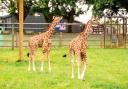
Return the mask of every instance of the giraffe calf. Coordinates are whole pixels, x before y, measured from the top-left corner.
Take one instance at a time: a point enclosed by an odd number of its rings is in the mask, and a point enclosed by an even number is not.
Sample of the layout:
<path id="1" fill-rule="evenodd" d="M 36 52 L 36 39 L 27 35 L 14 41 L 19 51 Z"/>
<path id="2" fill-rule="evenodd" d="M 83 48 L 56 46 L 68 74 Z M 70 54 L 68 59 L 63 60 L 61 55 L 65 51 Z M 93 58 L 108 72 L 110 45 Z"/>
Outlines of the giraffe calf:
<path id="1" fill-rule="evenodd" d="M 62 18 L 63 17 L 55 17 L 51 24 L 49 26 L 47 31 L 38 35 L 31 37 L 29 41 L 29 46 L 28 44 L 29 48 L 29 55 L 28 53 L 29 59 L 29 65 L 28 69 L 30 72 L 32 66 L 32 70 L 35 71 L 36 70 L 35 67 L 35 61 L 34 57 L 35 59 L 35 54 L 36 48 L 41 47 L 42 49 L 42 56 L 41 69 L 40 67 L 41 71 L 43 71 L 44 59 L 44 55 L 46 55 L 48 60 L 48 68 L 51 73 L 50 57 L 51 43 L 52 45 L 51 38 L 52 34 L 54 33 L 54 29 L 57 24 L 59 23 Z"/>
<path id="2" fill-rule="evenodd" d="M 75 57 L 76 55 L 76 60 L 77 66 L 78 70 L 77 68 L 78 72 L 77 70 L 78 74 L 78 79 L 84 80 L 84 78 L 87 66 L 87 57 L 86 53 L 87 43 L 87 39 L 90 34 L 93 30 L 92 29 L 92 22 L 97 20 L 95 18 L 91 18 L 87 23 L 87 25 L 85 27 L 83 32 L 81 32 L 78 36 L 73 39 L 72 40 L 69 45 L 70 52 L 71 60 L 72 71 L 71 78 L 74 79 L 74 63 Z M 80 66 L 82 66 L 82 72 L 80 72 Z M 84 65 L 81 65 L 82 64 Z"/>

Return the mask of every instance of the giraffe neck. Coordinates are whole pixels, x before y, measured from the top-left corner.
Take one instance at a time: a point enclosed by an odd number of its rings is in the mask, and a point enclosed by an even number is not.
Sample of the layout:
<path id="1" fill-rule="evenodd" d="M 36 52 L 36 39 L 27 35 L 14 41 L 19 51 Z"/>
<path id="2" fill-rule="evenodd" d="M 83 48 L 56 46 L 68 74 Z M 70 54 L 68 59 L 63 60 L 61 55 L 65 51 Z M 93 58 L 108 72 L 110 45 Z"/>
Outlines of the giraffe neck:
<path id="1" fill-rule="evenodd" d="M 87 25 L 82 33 L 82 36 L 84 40 L 87 40 L 90 34 L 90 32 L 92 29 L 92 27 L 91 20 L 87 22 Z"/>
<path id="2" fill-rule="evenodd" d="M 50 37 L 54 32 L 56 24 L 57 25 L 59 21 L 55 22 L 54 21 L 49 25 L 47 33 L 49 33 Z"/>
<path id="3" fill-rule="evenodd" d="M 53 23 L 55 22 L 52 23 L 49 25 L 48 30 L 54 30 L 54 27 L 59 23 L 57 22 Z"/>
<path id="4" fill-rule="evenodd" d="M 53 28 L 58 24 L 59 20 L 58 21 L 54 20 L 53 21 L 48 27 L 48 29 L 45 33 L 46 36 L 47 34 L 47 38 L 50 38 L 54 32 L 55 29 Z"/>
<path id="5" fill-rule="evenodd" d="M 54 29 L 49 29 L 49 30 L 45 32 L 48 34 L 48 38 L 50 38 L 54 32 Z"/>
<path id="6" fill-rule="evenodd" d="M 90 19 L 87 23 L 87 26 L 85 27 L 83 32 L 85 33 L 89 33 L 90 32 L 92 28 L 92 23 Z"/>
<path id="7" fill-rule="evenodd" d="M 84 42 L 87 41 L 87 40 L 89 36 L 89 34 L 87 33 L 81 33 L 81 37 Z"/>
<path id="8" fill-rule="evenodd" d="M 46 31 L 48 35 L 49 39 L 51 37 L 54 32 L 55 28 L 55 26 L 59 23 L 55 22 L 57 23 L 51 23 L 49 27 L 48 26 L 48 31 Z"/>

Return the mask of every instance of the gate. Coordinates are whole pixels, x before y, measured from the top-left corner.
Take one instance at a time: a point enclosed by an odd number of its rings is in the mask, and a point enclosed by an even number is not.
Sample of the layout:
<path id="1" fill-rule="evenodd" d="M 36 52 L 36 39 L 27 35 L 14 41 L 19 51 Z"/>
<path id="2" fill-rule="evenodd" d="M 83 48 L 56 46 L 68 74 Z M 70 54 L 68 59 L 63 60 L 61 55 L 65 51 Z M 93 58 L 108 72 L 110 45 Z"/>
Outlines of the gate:
<path id="1" fill-rule="evenodd" d="M 128 35 L 127 30 L 127 18 L 123 17 L 104 17 L 104 47 L 106 48 L 110 47 L 108 48 L 114 48 L 112 47 L 117 48 L 126 48 L 128 44 L 127 33 Z"/>

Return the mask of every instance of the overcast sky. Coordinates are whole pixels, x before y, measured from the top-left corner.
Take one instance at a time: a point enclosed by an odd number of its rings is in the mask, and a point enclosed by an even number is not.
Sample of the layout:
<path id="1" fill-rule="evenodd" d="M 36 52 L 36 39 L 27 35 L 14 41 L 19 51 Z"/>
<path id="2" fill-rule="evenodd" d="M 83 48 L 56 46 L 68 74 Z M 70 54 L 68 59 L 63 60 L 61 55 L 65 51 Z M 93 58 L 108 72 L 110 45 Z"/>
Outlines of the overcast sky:
<path id="1" fill-rule="evenodd" d="M 80 16 L 75 18 L 75 20 L 76 20 L 83 23 L 87 23 L 87 22 L 92 16 L 92 10 L 93 6 L 91 6 L 88 11 L 84 14 L 80 15 Z M 84 11 L 87 10 L 87 5 L 82 5 L 84 6 L 81 6 Z"/>

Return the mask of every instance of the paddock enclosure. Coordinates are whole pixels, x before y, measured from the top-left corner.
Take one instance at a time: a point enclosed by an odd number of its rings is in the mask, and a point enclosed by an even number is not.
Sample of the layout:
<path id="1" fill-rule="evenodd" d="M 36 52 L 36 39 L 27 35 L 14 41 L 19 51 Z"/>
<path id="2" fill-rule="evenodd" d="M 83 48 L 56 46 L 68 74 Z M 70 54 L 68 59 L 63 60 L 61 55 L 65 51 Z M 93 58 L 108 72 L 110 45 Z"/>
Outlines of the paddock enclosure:
<path id="1" fill-rule="evenodd" d="M 91 48 L 127 48 L 128 46 L 128 33 L 127 26 L 128 28 L 127 18 L 125 17 L 104 17 L 102 24 L 96 25 L 98 24 L 93 25 L 93 32 L 90 36 L 88 40 L 88 47 Z M 0 23 L 0 47 L 10 47 L 13 49 L 16 47 L 18 47 L 18 34 L 19 36 L 18 29 L 18 23 L 11 23 L 13 22 L 7 23 L 6 19 L 4 22 L 4 19 L 2 23 Z M 60 47 L 64 46 L 68 46 L 69 43 L 72 38 L 76 36 L 82 31 L 83 31 L 84 24 L 76 22 L 72 23 L 65 23 L 66 29 L 65 31 L 59 32 L 56 31 L 52 38 L 52 40 L 53 46 L 57 46 Z M 38 34 L 47 30 L 47 27 L 49 23 L 45 23 L 40 21 L 39 19 L 35 19 L 36 21 L 39 20 L 39 23 L 29 23 L 27 20 L 24 24 L 24 37 L 23 46 L 26 47 L 28 46 L 28 41 L 31 36 Z M 72 33 L 68 33 L 67 31 L 69 27 L 70 24 L 72 27 Z M 35 20 L 31 20 L 30 22 L 34 21 Z M 32 18 L 33 17 L 29 18 L 32 19 Z"/>

